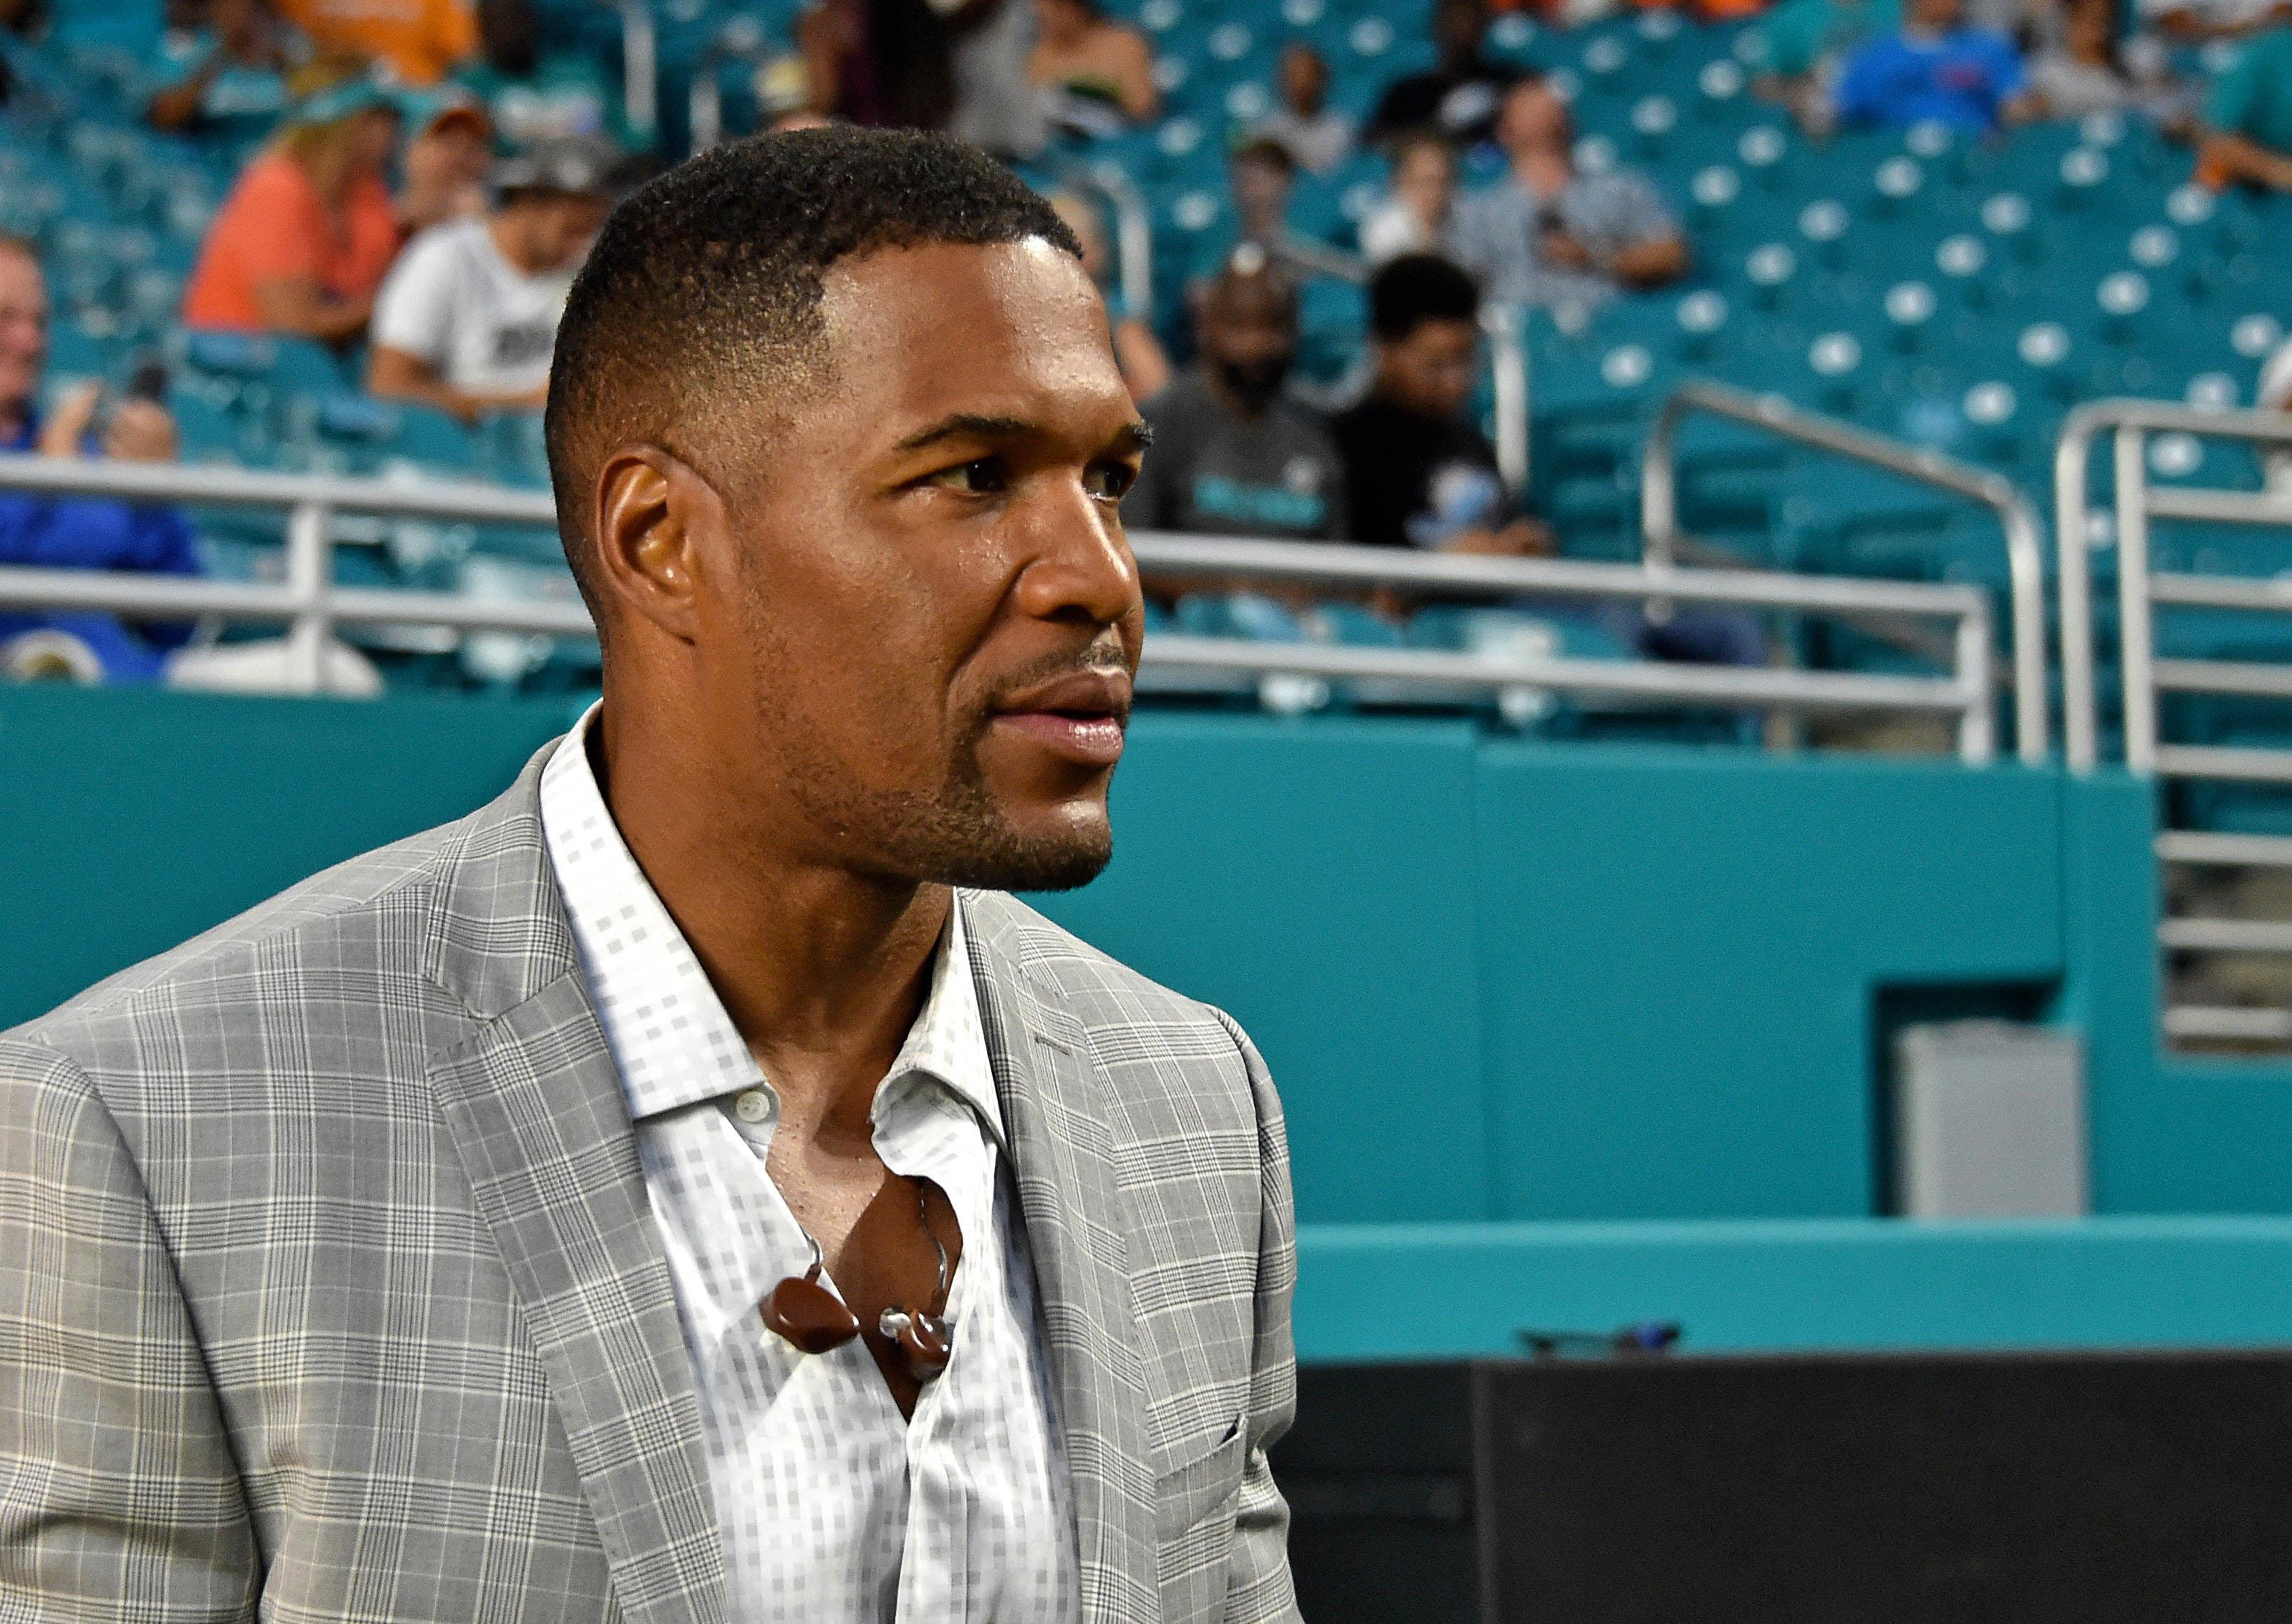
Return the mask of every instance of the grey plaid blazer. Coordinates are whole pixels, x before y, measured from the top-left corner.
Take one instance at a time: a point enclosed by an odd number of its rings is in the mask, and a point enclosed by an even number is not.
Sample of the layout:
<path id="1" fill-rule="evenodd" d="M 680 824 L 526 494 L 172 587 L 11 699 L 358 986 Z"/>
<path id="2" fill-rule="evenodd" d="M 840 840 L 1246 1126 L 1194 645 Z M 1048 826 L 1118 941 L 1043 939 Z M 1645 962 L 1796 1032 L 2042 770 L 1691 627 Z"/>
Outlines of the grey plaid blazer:
<path id="1" fill-rule="evenodd" d="M 537 816 L 538 759 L 504 797 L 467 818 L 341 865 L 0 1039 L 0 1620 L 133 1620 L 717 1621 L 725 1618 L 723 1566 L 687 1355 L 622 1097 L 557 896 Z M 1293 1619 L 1283 1504 L 1264 1455 L 1293 1414 L 1293 1226 L 1281 1116 L 1263 1062 L 1231 1019 L 1148 982 L 998 894 L 967 897 L 974 971 L 1034 1258 L 1076 1492 L 1085 1617 L 1093 1623 Z"/>

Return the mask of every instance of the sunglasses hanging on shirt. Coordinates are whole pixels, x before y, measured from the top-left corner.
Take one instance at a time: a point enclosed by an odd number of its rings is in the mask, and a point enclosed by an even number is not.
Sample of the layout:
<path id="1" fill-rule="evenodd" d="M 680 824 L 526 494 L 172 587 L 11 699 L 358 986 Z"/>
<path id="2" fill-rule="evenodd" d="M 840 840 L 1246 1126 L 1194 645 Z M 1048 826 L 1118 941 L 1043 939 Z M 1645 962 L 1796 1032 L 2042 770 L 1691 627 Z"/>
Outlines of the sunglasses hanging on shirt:
<path id="1" fill-rule="evenodd" d="M 860 1337 L 861 1323 L 842 1299 L 819 1282 L 824 1256 L 817 1240 L 803 1231 L 812 1258 L 804 1275 L 782 1278 L 759 1306 L 765 1326 L 805 1354 L 825 1354 Z M 877 1332 L 897 1349 L 910 1377 L 919 1384 L 936 1379 L 946 1368 L 951 1355 L 952 1326 L 945 1316 L 950 1282 L 950 1262 L 945 1247 L 930 1224 L 928 1209 L 919 1190 L 918 1203 L 925 1232 L 937 1253 L 938 1279 L 932 1306 L 927 1310 L 886 1307 L 878 1317 Z"/>

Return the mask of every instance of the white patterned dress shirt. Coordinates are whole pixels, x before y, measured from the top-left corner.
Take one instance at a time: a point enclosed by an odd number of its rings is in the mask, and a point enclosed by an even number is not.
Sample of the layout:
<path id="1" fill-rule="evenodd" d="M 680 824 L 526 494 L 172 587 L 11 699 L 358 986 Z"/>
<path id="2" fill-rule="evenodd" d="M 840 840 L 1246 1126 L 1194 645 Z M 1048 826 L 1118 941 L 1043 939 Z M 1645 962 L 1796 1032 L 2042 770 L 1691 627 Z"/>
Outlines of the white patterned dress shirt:
<path id="1" fill-rule="evenodd" d="M 1004 1162 L 1008 1151 L 956 906 L 937 954 L 927 999 L 873 1102 L 874 1146 L 889 1169 L 940 1185 L 957 1217 L 963 1246 L 951 1291 L 952 1359 L 904 1419 L 863 1341 L 807 1356 L 763 1325 L 758 1305 L 779 1279 L 805 1272 L 811 1250 L 765 1166 L 779 1104 L 689 946 L 634 861 L 602 800 L 584 746 L 593 707 L 552 756 L 540 785 L 545 836 L 603 1030 L 619 1072 L 693 1366 L 714 1496 L 725 1549 L 730 1618 L 747 1624 L 1069 1624 L 1079 1616 L 1074 1515 L 1021 1219 Z"/>

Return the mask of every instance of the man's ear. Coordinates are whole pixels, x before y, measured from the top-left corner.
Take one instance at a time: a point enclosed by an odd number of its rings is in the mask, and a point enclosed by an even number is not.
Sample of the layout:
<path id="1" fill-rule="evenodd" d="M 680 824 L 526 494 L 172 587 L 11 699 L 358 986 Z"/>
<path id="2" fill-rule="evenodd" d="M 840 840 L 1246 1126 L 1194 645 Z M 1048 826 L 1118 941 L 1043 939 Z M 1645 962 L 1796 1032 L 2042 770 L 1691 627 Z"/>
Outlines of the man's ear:
<path id="1" fill-rule="evenodd" d="M 624 446 L 609 456 L 599 472 L 595 529 L 601 575 L 624 611 L 643 618 L 679 641 L 691 641 L 696 632 L 694 600 L 700 585 L 701 537 L 710 527 L 723 524 L 723 506 L 706 480 L 695 469 L 659 446 L 641 444 Z"/>

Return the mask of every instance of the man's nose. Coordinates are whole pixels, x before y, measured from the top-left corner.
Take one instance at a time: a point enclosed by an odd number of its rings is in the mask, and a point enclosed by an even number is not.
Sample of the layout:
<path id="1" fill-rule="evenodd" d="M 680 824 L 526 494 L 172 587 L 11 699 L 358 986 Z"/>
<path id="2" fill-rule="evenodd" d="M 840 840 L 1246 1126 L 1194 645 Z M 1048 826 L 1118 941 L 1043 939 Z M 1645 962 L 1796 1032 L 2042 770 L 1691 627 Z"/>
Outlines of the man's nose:
<path id="1" fill-rule="evenodd" d="M 1023 520 L 1028 557 L 1016 580 L 1015 597 L 1020 609 L 1032 618 L 1109 625 L 1120 622 L 1139 606 L 1141 591 L 1136 564 L 1114 511 L 1076 479 L 1060 479 L 1029 508 Z"/>

